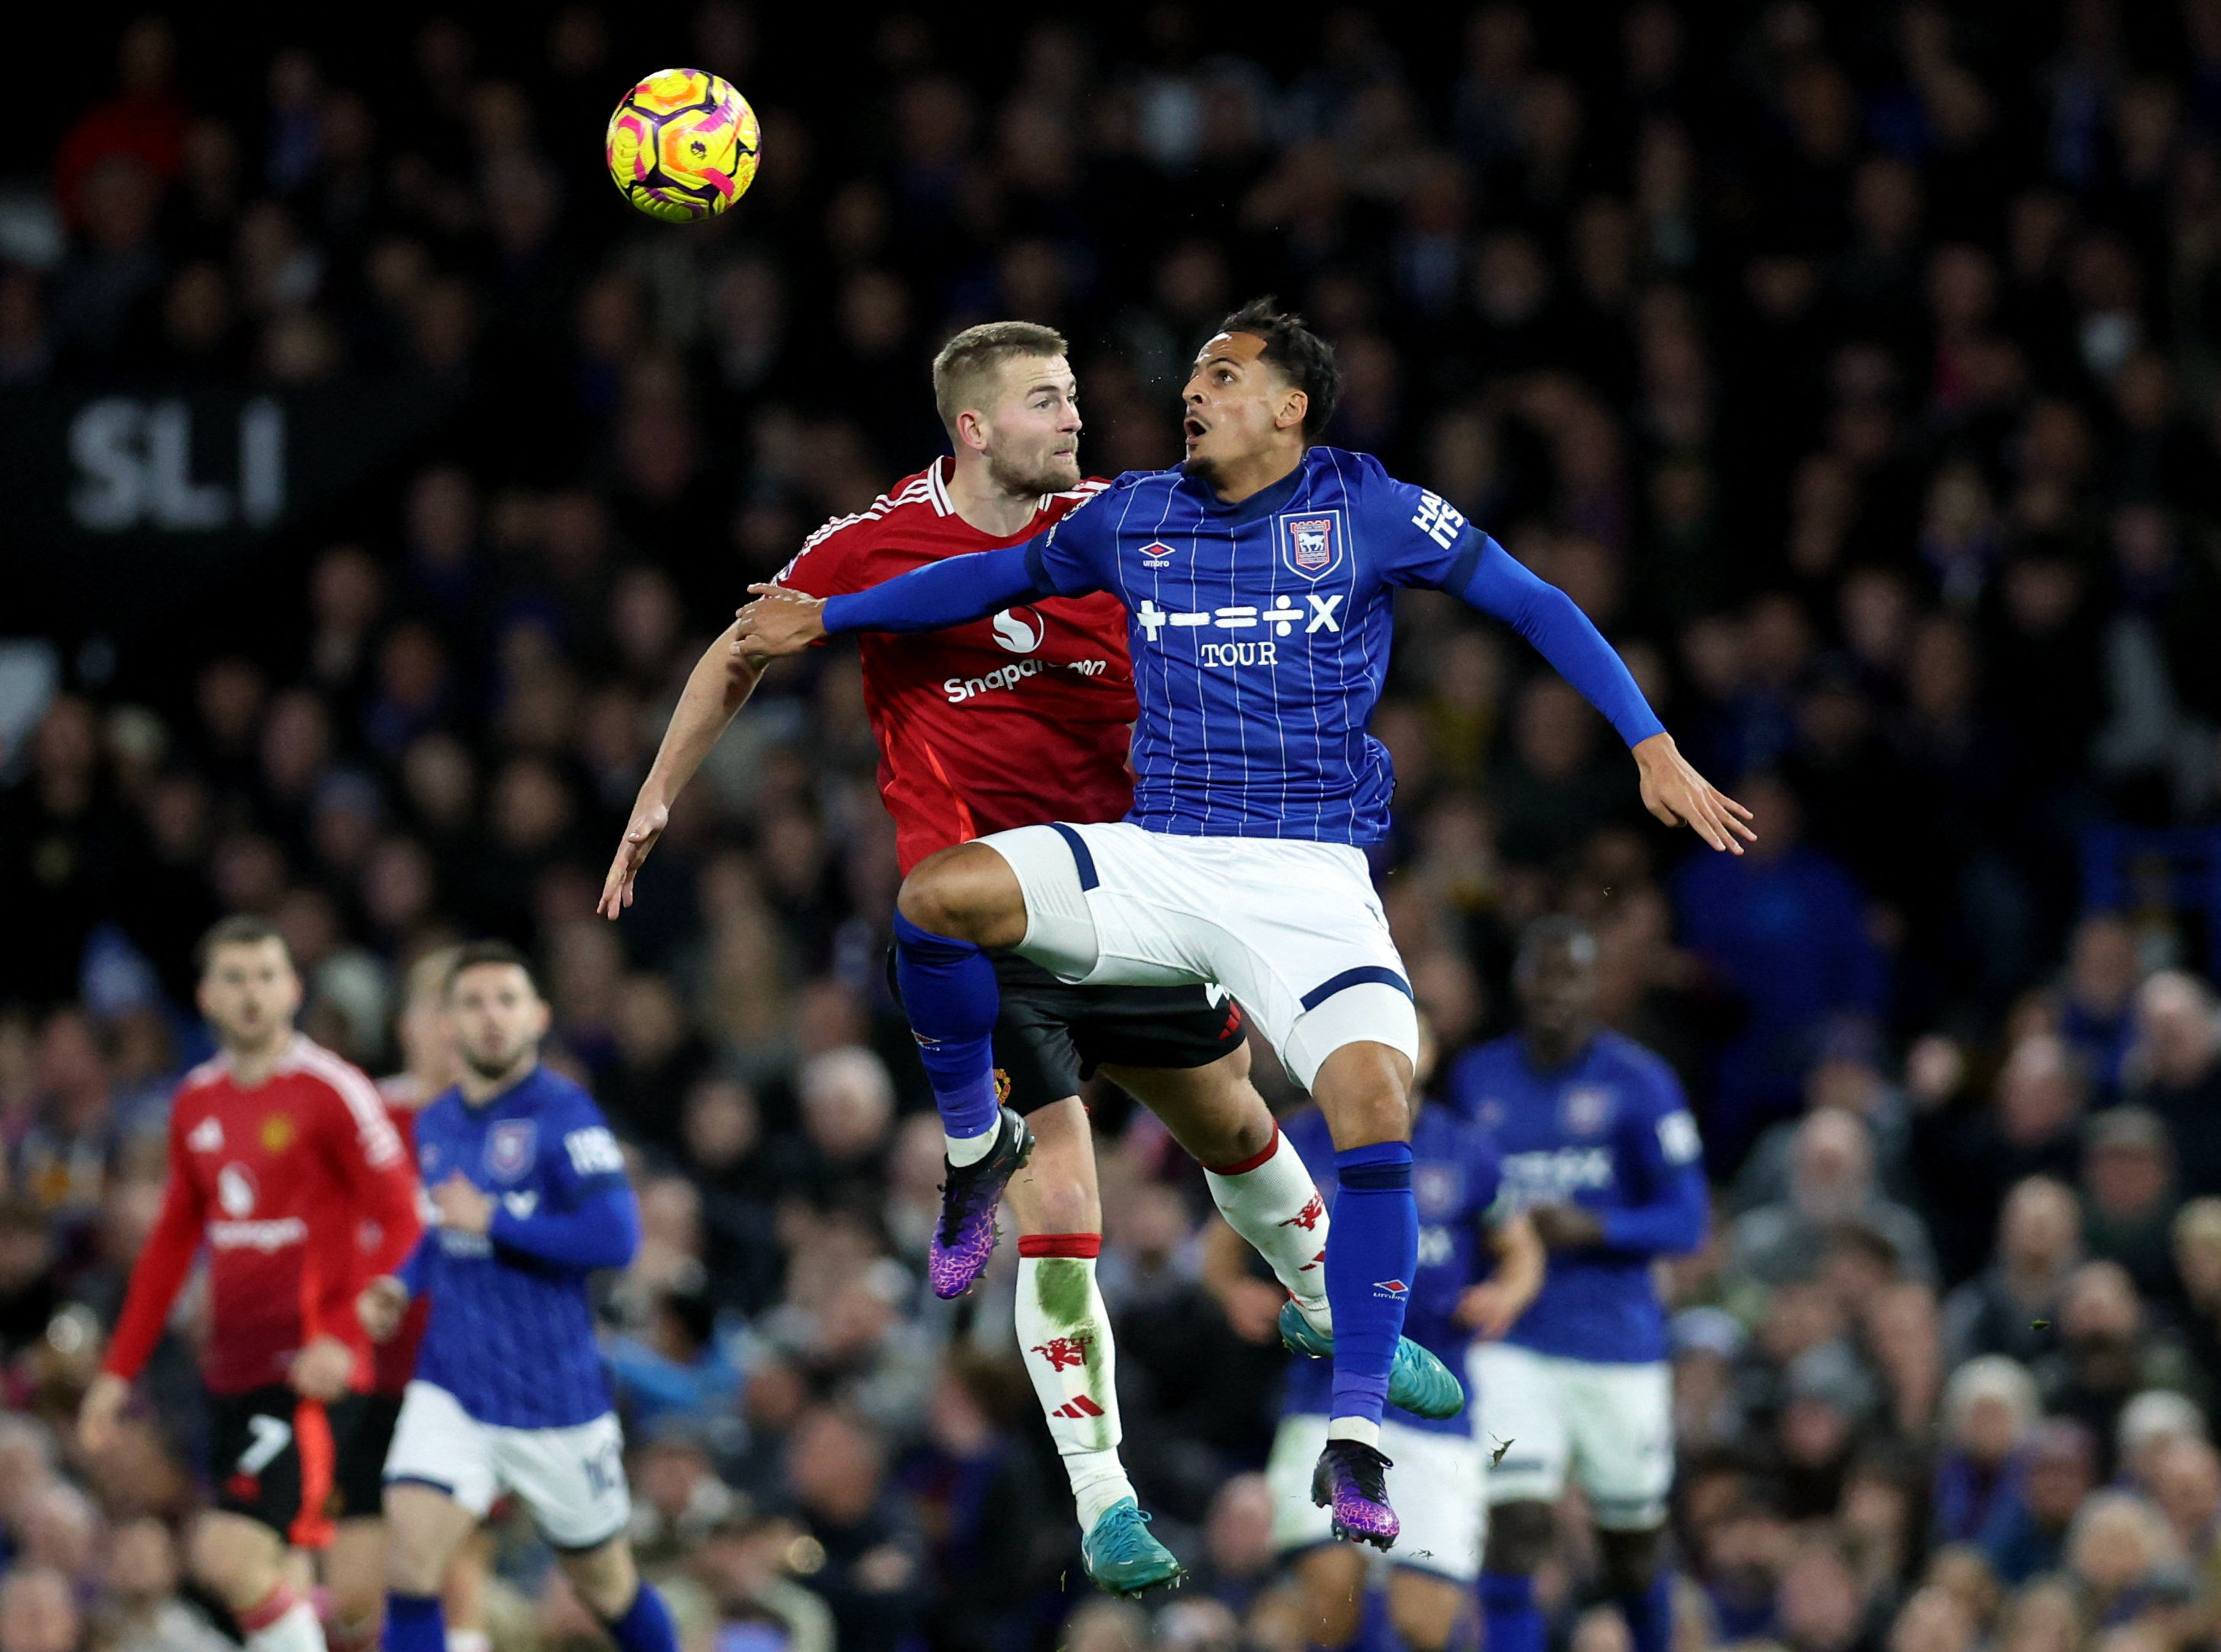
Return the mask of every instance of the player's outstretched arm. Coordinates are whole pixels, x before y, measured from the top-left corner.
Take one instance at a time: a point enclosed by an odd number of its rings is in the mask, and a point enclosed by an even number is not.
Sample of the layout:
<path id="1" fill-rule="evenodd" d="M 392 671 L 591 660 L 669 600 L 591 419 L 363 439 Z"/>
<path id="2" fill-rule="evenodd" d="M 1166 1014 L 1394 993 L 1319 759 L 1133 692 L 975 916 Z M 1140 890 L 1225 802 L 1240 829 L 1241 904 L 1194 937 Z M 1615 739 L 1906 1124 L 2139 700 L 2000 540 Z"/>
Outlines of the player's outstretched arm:
<path id="1" fill-rule="evenodd" d="M 1614 648 L 1566 593 L 1537 577 L 1494 541 L 1467 528 L 1467 547 L 1444 587 L 1476 608 L 1512 625 L 1613 725 L 1628 744 L 1637 765 L 1642 798 L 1649 813 L 1667 825 L 1688 825 L 1714 849 L 1742 854 L 1742 842 L 1756 842 L 1749 810 L 1716 788 L 1683 758 Z"/>
<path id="2" fill-rule="evenodd" d="M 795 653 L 825 636 L 866 631 L 904 634 L 938 630 L 986 616 L 1014 603 L 1058 594 L 1078 594 L 1054 586 L 1037 552 L 1048 535 L 1018 544 L 929 563 L 865 590 L 819 600 L 769 584 L 749 587 L 758 599 L 740 611 L 735 648 L 744 647 L 763 658 Z"/>
<path id="3" fill-rule="evenodd" d="M 611 921 L 633 903 L 636 874 L 668 823 L 670 808 L 754 690 L 761 673 L 757 660 L 739 652 L 737 623 L 711 644 L 692 669 L 648 773 L 645 778 L 610 867 L 596 910 Z"/>

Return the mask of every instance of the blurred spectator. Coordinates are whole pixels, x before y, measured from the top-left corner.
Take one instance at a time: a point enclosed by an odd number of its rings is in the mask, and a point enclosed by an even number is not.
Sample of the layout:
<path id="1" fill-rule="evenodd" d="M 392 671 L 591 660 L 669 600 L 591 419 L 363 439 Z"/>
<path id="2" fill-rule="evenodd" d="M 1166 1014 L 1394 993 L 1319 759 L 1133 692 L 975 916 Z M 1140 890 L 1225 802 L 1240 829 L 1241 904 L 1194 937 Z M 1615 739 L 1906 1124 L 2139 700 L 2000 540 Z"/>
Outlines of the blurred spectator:
<path id="1" fill-rule="evenodd" d="M 2221 1194 L 2221 1143 L 2206 1124 L 2221 1111 L 2221 1028 L 2212 992 L 2202 982 L 2180 972 L 2168 971 L 2149 976 L 2136 995 L 2137 1036 L 2128 1058 L 2129 1092 L 2165 1120 L 2176 1149 L 2178 1181 L 2185 1197 Z"/>
<path id="2" fill-rule="evenodd" d="M 1953 1367 L 1981 1355 L 2004 1355 L 2024 1365 L 2054 1346 L 2052 1330 L 2061 1291 L 2071 1272 L 2082 1258 L 2082 1215 L 2071 1190 L 2049 1177 L 2031 1177 L 2015 1185 L 2000 1215 L 1993 1261 L 1982 1274 L 1954 1290 L 1943 1305 L 1944 1358 Z"/>
<path id="3" fill-rule="evenodd" d="M 1842 1233 L 1854 1230 L 1871 1235 L 1886 1247 L 1895 1265 L 1922 1279 L 1934 1278 L 1934 1265 L 1920 1222 L 1911 1211 L 1882 1198 L 1874 1187 L 1870 1132 L 1858 1117 L 1831 1107 L 1811 1114 L 1800 1126 L 1791 1150 L 1791 1192 L 1788 1200 L 1754 1211 L 1736 1222 L 1730 1235 L 1730 1266 L 1740 1273 L 1771 1285 L 1808 1277 L 1817 1272 Z"/>
<path id="4" fill-rule="evenodd" d="M 2093 1117 L 2086 1131 L 2083 1179 L 2086 1195 L 2082 1229 L 2092 1256 L 2121 1263 L 2147 1301 L 2170 1302 L 2176 1294 L 2171 1232 L 2175 1209 L 2173 1150 L 2168 1129 L 2157 1115 L 2141 1106 L 2124 1106 Z"/>
<path id="5" fill-rule="evenodd" d="M 904 1511 L 886 1493 L 884 1447 L 867 1424 L 829 1407 L 804 1417 L 794 1430 L 787 1466 L 787 1481 L 806 1527 L 824 1557 L 806 1582 L 831 1608 L 842 1651 L 893 1652 L 917 1630 L 924 1604 L 926 1574 L 921 1543 Z"/>
<path id="6" fill-rule="evenodd" d="M 1760 776 L 1741 788 L 1757 823 L 1760 842 L 1742 857 L 1712 856 L 1687 862 L 1676 882 L 1675 898 L 1685 940 L 1740 997 L 1748 1017 L 1747 1028 L 1723 1052 L 1708 1140 L 1719 1163 L 1736 1163 L 1758 1127 L 1793 1104 L 1795 1078 L 1810 1057 L 1821 1020 L 1836 1013 L 1880 1014 L 1886 986 L 1883 961 L 1869 938 L 1861 893 L 1845 870 L 1822 852 L 1799 842 L 1799 808 L 1790 789 L 1771 776 Z"/>

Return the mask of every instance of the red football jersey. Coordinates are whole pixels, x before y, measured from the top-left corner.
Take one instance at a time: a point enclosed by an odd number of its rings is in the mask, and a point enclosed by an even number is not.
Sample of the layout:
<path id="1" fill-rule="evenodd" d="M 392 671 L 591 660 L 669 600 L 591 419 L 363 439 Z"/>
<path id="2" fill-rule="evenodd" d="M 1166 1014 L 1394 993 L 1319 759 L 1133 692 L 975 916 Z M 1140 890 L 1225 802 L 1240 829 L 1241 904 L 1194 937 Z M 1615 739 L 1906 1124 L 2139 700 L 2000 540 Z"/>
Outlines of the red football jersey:
<path id="1" fill-rule="evenodd" d="M 136 1266 L 103 1367 L 128 1380 L 137 1375 L 158 1341 L 177 1292 L 204 1242 L 210 1255 L 211 1323 L 203 1376 L 213 1392 L 236 1393 L 285 1381 L 291 1356 L 314 1336 L 330 1333 L 358 1353 L 354 1387 L 371 1386 L 370 1345 L 355 1313 L 355 1296 L 369 1278 L 397 1268 L 419 1235 L 414 1167 L 371 1080 L 339 1056 L 297 1034 L 272 1075 L 253 1088 L 241 1087 L 222 1056 L 189 1073 L 173 1100 L 170 1124 L 170 1173 L 161 1211 Z M 374 1224 L 379 1243 L 366 1252 L 362 1240 Z"/>
<path id="2" fill-rule="evenodd" d="M 1126 754 L 1136 710 L 1123 606 L 1110 594 L 1049 598 L 936 633 L 859 636 L 867 709 L 880 749 L 880 792 L 897 824 L 898 861 L 904 874 L 926 854 L 990 832 L 1052 821 L 1099 822 L 1122 817 L 1132 802 Z M 1031 523 L 1018 534 L 996 538 L 970 525 L 955 511 L 946 489 L 952 460 L 945 457 L 892 489 L 863 512 L 825 523 L 779 577 L 779 583 L 820 598 L 862 591 L 930 561 L 1017 544 L 1038 534 L 1106 485 L 1091 479 L 1072 491 L 1042 497 Z"/>
<path id="3" fill-rule="evenodd" d="M 418 1350 L 429 1318 L 431 1303 L 428 1295 L 420 1294 L 412 1298 L 393 1336 L 373 1347 L 373 1392 L 383 1396 L 400 1398 L 414 1372 Z M 416 1082 L 403 1073 L 379 1081 L 378 1087 L 385 1108 L 412 1168 L 416 1161 L 413 1133 L 417 1108 L 430 1097 L 417 1097 Z M 382 1236 L 372 1223 L 366 1227 L 362 1243 L 368 1257 L 382 1254 Z M 420 1220 L 428 1220 L 429 1213 L 420 1206 Z"/>

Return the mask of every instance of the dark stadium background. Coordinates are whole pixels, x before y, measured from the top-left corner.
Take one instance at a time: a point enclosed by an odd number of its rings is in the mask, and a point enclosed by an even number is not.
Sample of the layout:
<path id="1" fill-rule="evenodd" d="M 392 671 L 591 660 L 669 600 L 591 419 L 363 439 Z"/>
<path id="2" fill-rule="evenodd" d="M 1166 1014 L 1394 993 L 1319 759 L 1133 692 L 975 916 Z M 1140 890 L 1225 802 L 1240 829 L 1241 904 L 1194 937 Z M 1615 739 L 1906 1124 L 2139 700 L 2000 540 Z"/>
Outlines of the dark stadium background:
<path id="1" fill-rule="evenodd" d="M 0 641 L 50 640 L 60 691 L 38 729 L 0 751 L 0 1652 L 140 1649 L 149 1604 L 103 1582 L 115 1536 L 190 1509 L 200 1420 L 173 1337 L 127 1463 L 87 1465 L 60 1443 L 160 1180 L 166 1088 L 206 1045 L 185 1007 L 199 925 L 229 907 L 275 916 L 312 989 L 306 1025 L 377 1073 L 401 969 L 427 946 L 506 933 L 551 983 L 555 1060 L 585 1075 L 635 1151 L 649 1243 L 608 1290 L 610 1344 L 627 1387 L 638 1536 L 694 1632 L 809 1616 L 779 1590 L 742 1599 L 735 1556 L 775 1552 L 852 1648 L 1293 1646 L 1262 1521 L 1279 1355 L 1242 1340 L 1203 1286 L 1200 1180 L 1146 1117 L 1098 1097 L 1107 1293 L 1120 1329 L 1128 1457 L 1157 1528 L 1198 1568 L 1169 1606 L 1094 1602 L 994 1289 L 956 1314 L 919 1299 L 938 1131 L 879 973 L 893 863 L 851 663 L 836 654 L 774 673 L 612 930 L 586 916 L 677 672 L 816 523 L 936 453 L 923 369 L 956 322 L 1069 293 L 1040 316 L 1067 327 L 1097 472 L 1173 458 L 1177 367 L 1226 307 L 1261 290 L 1304 309 L 1342 348 L 1354 391 L 1335 435 L 1441 491 L 1567 587 L 1628 652 L 1671 726 L 1777 847 L 1730 867 L 1649 825 L 1608 737 L 1500 630 L 1414 600 L 1380 725 L 1401 774 L 1388 909 L 1422 1001 L 1451 1052 L 1508 1029 L 1510 948 L 1526 919 L 1575 910 L 1598 926 L 1612 1023 L 1661 1049 L 1688 1082 L 1719 1191 L 1716 1239 L 1671 1270 L 1686 1645 L 1799 1652 L 2124 1652 L 2211 1644 L 2221 1618 L 2221 1029 L 2209 980 L 2221 906 L 2221 15 L 2212 3 L 1659 7 L 604 8 L 599 56 L 566 77 L 548 66 L 557 11 L 538 8 L 197 8 L 172 16 L 177 97 L 238 141 L 236 210 L 291 193 L 306 295 L 183 366 L 160 310 L 197 258 L 236 287 L 236 218 L 193 227 L 173 190 L 152 241 L 160 276 L 109 347 L 59 321 L 90 228 L 26 261 L 56 158 L 101 101 L 132 13 L 47 8 L 0 97 Z M 230 475 L 229 430 L 266 394 L 335 486 L 274 529 L 196 537 L 68 525 L 70 421 L 112 397 L 141 438 L 181 397 L 202 480 Z M 755 189 L 717 226 L 674 229 L 632 215 L 601 175 L 603 123 L 650 69 L 729 72 L 766 127 Z M 318 120 L 347 91 L 372 117 L 366 229 L 324 218 L 316 166 L 271 181 L 273 61 L 305 50 Z M 1079 43 L 1077 79 L 1036 115 L 1075 130 L 1076 185 L 1024 203 L 999 124 L 1045 28 Z M 1161 165 L 1108 112 L 1232 87 L 1260 118 L 1223 158 Z M 588 1633 L 540 1556 L 504 1550 L 499 1652 Z M 1621 1633 L 1573 1524 L 1547 1579 L 1557 1645 L 1617 1652 Z M 428 27 L 457 29 L 515 166 L 492 167 L 461 110 L 441 114 L 419 73 Z M 691 330 L 669 294 L 784 284 L 777 335 L 728 377 L 713 304 Z M 479 198 L 553 183 L 545 254 L 504 270 Z M 791 1571 L 866 1529 L 913 1559 L 892 1592 L 862 1589 L 844 1564 Z M 1678 19 L 1678 68 L 1638 97 L 1624 70 L 1630 16 Z M 365 253 L 396 236 L 423 243 L 416 283 L 382 310 Z M 409 519 L 476 510 L 449 580 Z M 2007 1457 L 1982 1458 L 1964 1426 L 1980 1395 L 2019 1424 Z M 381 673 L 444 661 L 445 697 L 390 694 Z M 1525 62 L 1490 81 L 1468 59 L 1528 32 Z M 285 327 L 296 382 L 272 386 L 255 355 Z M 63 1587 L 67 1634 L 9 1602 Z"/>

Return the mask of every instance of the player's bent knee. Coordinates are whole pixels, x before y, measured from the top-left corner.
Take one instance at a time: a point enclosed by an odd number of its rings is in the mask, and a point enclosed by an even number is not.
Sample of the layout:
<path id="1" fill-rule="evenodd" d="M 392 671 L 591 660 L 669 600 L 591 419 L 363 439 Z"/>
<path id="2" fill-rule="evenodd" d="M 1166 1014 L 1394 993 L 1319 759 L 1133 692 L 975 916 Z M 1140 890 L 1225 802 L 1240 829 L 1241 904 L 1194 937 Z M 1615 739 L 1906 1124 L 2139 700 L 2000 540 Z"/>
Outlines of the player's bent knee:
<path id="1" fill-rule="evenodd" d="M 904 881 L 897 900 L 904 918 L 930 933 L 992 947 L 1010 947 L 1025 938 L 1025 906 L 1023 891 L 1009 863 L 995 851 L 973 842 L 938 851 L 917 865 Z"/>
<path id="2" fill-rule="evenodd" d="M 1301 1590 L 1306 1630 L 1312 1645 L 1344 1646 L 1355 1636 L 1361 1614 L 1367 1562 L 1361 1551 L 1346 1542 L 1316 1546 L 1298 1555 L 1294 1567 Z"/>
<path id="3" fill-rule="evenodd" d="M 1496 1505 L 1490 1510 L 1485 1565 L 1487 1571 L 1507 1574 L 1531 1574 L 1548 1556 L 1556 1541 L 1555 1516 L 1549 1504 L 1524 1500 Z"/>
<path id="4" fill-rule="evenodd" d="M 598 1616 L 606 1621 L 619 1618 L 629 1607 L 641 1585 L 627 1540 L 619 1536 L 591 1549 L 559 1554 L 560 1563 L 581 1599 Z"/>
<path id="5" fill-rule="evenodd" d="M 1616 1595 L 1642 1594 L 1650 1587 L 1657 1574 L 1663 1537 L 1663 1527 L 1627 1530 L 1598 1530 L 1598 1536 L 1600 1562 L 1608 1589 Z"/>
<path id="6" fill-rule="evenodd" d="M 1320 1066 L 1310 1086 L 1328 1121 L 1337 1150 L 1411 1138 L 1412 1118 L 1409 1098 L 1411 1072 L 1411 1061 L 1392 1046 L 1365 1041 L 1341 1045 Z"/>
<path id="7" fill-rule="evenodd" d="M 194 1524 L 189 1543 L 189 1567 L 194 1577 L 237 1611 L 260 1604 L 282 1580 L 287 1549 L 276 1531 L 248 1517 L 216 1511 L 204 1512 Z"/>
<path id="8" fill-rule="evenodd" d="M 1396 1570 L 1390 1584 L 1389 1602 L 1391 1624 L 1404 1643 L 1419 1652 L 1439 1652 L 1448 1645 L 1464 1609 L 1467 1592 L 1447 1578 L 1406 1568 Z"/>

